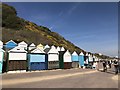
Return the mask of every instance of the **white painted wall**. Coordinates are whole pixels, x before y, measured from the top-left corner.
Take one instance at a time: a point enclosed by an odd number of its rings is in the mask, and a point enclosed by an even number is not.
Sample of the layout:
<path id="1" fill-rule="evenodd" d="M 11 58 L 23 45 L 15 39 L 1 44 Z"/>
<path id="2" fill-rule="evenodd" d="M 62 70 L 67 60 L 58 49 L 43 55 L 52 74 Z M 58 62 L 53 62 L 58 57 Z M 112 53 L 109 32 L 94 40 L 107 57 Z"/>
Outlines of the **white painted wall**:
<path id="1" fill-rule="evenodd" d="M 0 52 L 0 63 L 3 59 L 3 52 Z"/>
<path id="2" fill-rule="evenodd" d="M 3 43 L 4 42 L 0 41 L 0 48 L 3 48 Z"/>
<path id="3" fill-rule="evenodd" d="M 48 54 L 48 61 L 59 61 L 59 59 L 57 54 Z"/>
<path id="4" fill-rule="evenodd" d="M 10 52 L 9 55 L 8 60 L 27 60 L 27 54 L 25 53 L 14 53 Z"/>

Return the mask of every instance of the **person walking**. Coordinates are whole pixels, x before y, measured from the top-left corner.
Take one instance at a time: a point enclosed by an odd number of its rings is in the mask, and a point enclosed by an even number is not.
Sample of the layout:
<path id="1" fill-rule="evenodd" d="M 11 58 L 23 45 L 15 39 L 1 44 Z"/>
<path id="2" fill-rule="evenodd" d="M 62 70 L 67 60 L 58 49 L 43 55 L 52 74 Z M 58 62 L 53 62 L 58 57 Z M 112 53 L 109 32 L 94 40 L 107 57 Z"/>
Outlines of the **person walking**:
<path id="1" fill-rule="evenodd" d="M 115 75 L 118 74 L 119 70 L 119 65 L 117 60 L 114 61 Z"/>
<path id="2" fill-rule="evenodd" d="M 104 59 L 103 64 L 103 72 L 106 72 L 107 70 L 107 63 Z"/>
<path id="3" fill-rule="evenodd" d="M 108 61 L 108 65 L 110 69 L 111 67 L 111 61 Z"/>
<path id="4" fill-rule="evenodd" d="M 120 72 L 120 59 L 118 62 L 119 74 Z"/>

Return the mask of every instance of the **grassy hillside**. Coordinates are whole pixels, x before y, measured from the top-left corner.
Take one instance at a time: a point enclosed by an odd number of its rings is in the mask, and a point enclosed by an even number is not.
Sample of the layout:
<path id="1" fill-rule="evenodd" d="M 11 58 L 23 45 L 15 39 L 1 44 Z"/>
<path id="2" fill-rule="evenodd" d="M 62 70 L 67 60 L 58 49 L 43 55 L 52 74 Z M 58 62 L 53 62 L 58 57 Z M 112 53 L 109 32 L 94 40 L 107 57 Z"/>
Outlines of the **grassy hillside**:
<path id="1" fill-rule="evenodd" d="M 57 33 L 56 32 L 52 32 L 49 28 L 43 26 L 39 26 L 34 23 L 27 21 L 17 16 L 17 12 L 14 7 L 6 5 L 7 4 L 2 4 L 2 26 L 3 34 L 2 39 L 3 37 L 3 42 L 7 42 L 8 40 L 12 40 L 11 39 L 16 41 L 17 42 L 23 41 L 23 40 L 27 42 L 28 43 L 34 42 L 36 45 L 40 43 L 44 44 L 44 45 L 46 44 L 58 46 L 62 46 L 71 51 L 75 51 L 74 50 L 78 52 L 85 51 L 81 49 L 73 44 L 69 41 L 65 39 L 65 38 L 61 36 Z"/>

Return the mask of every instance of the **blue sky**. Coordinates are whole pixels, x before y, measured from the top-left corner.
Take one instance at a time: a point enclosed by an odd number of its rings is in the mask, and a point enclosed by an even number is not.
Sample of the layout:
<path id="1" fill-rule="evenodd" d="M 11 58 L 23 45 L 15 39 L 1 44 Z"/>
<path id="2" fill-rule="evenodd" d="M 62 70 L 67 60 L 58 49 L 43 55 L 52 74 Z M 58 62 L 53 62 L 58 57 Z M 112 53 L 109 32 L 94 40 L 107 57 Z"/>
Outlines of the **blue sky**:
<path id="1" fill-rule="evenodd" d="M 61 3 L 63 2 L 57 3 L 58 2 L 54 3 L 50 2 L 46 3 L 38 2 L 34 3 L 26 2 L 21 3 L 23 2 L 14 3 L 13 2 L 9 3 L 6 4 L 8 4 L 15 7 L 20 17 L 33 22 L 37 24 L 38 25 L 42 25 L 47 27 L 63 36 L 66 39 L 72 42 L 73 43 L 77 46 L 87 51 L 89 51 L 95 53 L 101 53 L 112 56 L 117 56 L 118 54 L 118 10 L 117 3 L 103 2 L 105 3 L 95 2 L 79 2 L 73 3 L 67 2 Z"/>

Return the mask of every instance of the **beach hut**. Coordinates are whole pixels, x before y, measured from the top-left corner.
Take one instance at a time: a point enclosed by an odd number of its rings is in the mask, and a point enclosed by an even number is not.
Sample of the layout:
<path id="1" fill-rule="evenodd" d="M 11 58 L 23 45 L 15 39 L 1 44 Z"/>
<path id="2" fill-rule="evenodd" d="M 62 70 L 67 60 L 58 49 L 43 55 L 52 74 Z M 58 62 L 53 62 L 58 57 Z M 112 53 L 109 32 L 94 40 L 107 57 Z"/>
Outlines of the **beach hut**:
<path id="1" fill-rule="evenodd" d="M 55 46 L 51 46 L 51 48 L 47 48 L 44 50 L 48 55 L 48 69 L 58 69 L 59 67 L 59 53 Z"/>
<path id="2" fill-rule="evenodd" d="M 64 69 L 64 59 L 63 54 L 64 56 L 65 51 L 58 51 L 59 53 L 59 67 L 60 69 Z"/>
<path id="3" fill-rule="evenodd" d="M 25 49 L 26 51 L 27 49 L 28 44 L 24 41 L 23 41 L 19 43 L 18 42 L 18 46 Z"/>
<path id="4" fill-rule="evenodd" d="M 3 62 L 4 52 L 6 52 L 2 49 L 0 49 L 0 73 L 2 73 L 3 66 Z"/>
<path id="5" fill-rule="evenodd" d="M 4 48 L 3 47 L 3 43 L 0 39 L 0 49 Z"/>
<path id="6" fill-rule="evenodd" d="M 5 42 L 5 47 L 6 51 L 7 51 L 17 46 L 17 42 L 16 44 L 13 40 L 8 41 L 6 44 Z"/>
<path id="7" fill-rule="evenodd" d="M 65 51 L 64 47 L 59 47 L 58 45 L 57 49 L 59 53 L 59 63 L 60 69 L 64 69 L 64 55 Z"/>
<path id="8" fill-rule="evenodd" d="M 40 43 L 41 44 L 37 45 L 37 49 L 38 48 L 42 50 L 44 50 L 44 46 Z"/>
<path id="9" fill-rule="evenodd" d="M 33 43 L 31 43 L 28 48 L 28 50 L 31 50 L 36 48 L 36 45 Z"/>
<path id="10" fill-rule="evenodd" d="M 8 54 L 7 58 L 8 56 L 7 61 L 7 70 L 5 71 L 14 71 L 19 70 L 19 71 L 28 69 L 27 68 L 27 51 L 22 47 L 16 46 L 18 47 L 12 48 L 14 49 L 9 50 L 7 56 Z"/>
<path id="11" fill-rule="evenodd" d="M 75 50 L 72 54 L 72 67 L 74 68 L 78 68 L 79 66 L 79 62 L 78 55 L 76 51 Z"/>
<path id="12" fill-rule="evenodd" d="M 32 71 L 33 70 L 47 70 L 48 68 L 48 56 L 44 51 L 39 48 L 37 48 L 33 50 L 28 54 L 28 70 Z"/>
<path id="13" fill-rule="evenodd" d="M 79 64 L 82 68 L 84 65 L 84 55 L 82 51 L 79 55 Z"/>
<path id="14" fill-rule="evenodd" d="M 69 51 L 68 49 L 64 54 L 64 69 L 68 69 L 72 68 L 72 57 L 70 52 Z"/>

